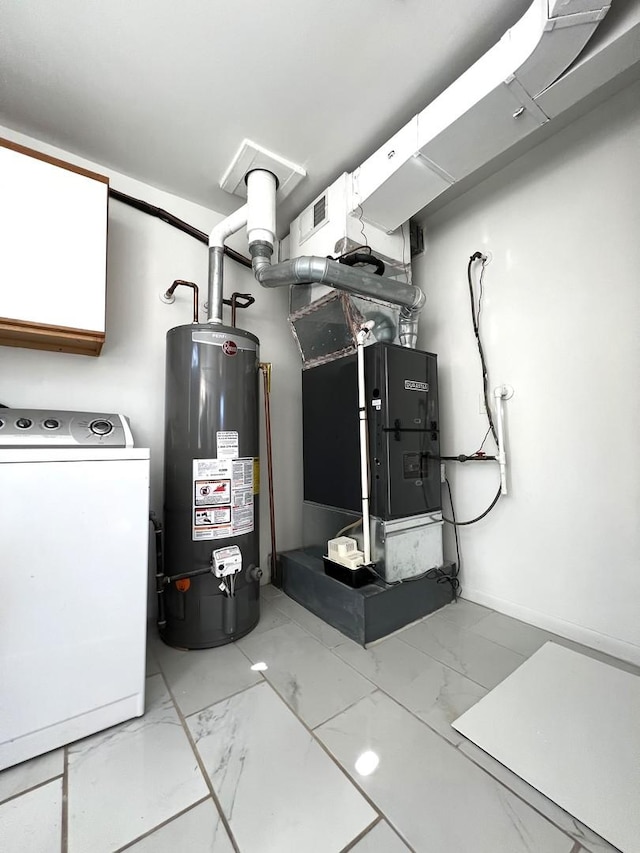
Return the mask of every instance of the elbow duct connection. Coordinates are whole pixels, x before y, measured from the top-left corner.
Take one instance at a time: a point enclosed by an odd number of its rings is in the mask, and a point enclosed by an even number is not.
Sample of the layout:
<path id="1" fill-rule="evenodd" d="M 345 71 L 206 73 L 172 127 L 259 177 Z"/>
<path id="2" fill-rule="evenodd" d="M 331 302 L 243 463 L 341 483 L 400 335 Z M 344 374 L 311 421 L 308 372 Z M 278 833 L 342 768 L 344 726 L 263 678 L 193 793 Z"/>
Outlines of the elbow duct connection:
<path id="1" fill-rule="evenodd" d="M 326 258 L 313 256 L 296 258 L 271 266 L 271 259 L 275 237 L 275 214 L 276 180 L 274 175 L 264 170 L 255 170 L 247 175 L 247 204 L 213 228 L 209 241 L 210 260 L 209 273 L 209 323 L 222 323 L 223 275 L 224 243 L 227 237 L 246 226 L 254 273 L 257 280 L 263 287 L 279 287 L 299 284 L 322 283 L 355 296 L 368 297 L 400 307 L 399 338 L 402 346 L 415 349 L 417 342 L 418 318 L 426 300 L 424 293 L 416 286 L 380 276 Z"/>
<path id="2" fill-rule="evenodd" d="M 262 241 L 271 246 L 275 239 L 275 213 L 276 179 L 273 174 L 265 170 L 255 170 L 246 175 L 247 187 L 247 203 L 215 226 L 209 235 L 208 323 L 222 324 L 224 253 L 224 247 L 226 239 L 246 226 L 249 242 Z"/>
<path id="3" fill-rule="evenodd" d="M 363 296 L 400 306 L 399 338 L 403 347 L 416 348 L 418 319 L 426 300 L 425 294 L 416 286 L 380 276 L 324 258 L 312 256 L 296 258 L 271 266 L 272 245 L 258 241 L 250 245 L 255 277 L 261 285 L 269 288 L 300 284 L 321 283 L 356 296 Z"/>

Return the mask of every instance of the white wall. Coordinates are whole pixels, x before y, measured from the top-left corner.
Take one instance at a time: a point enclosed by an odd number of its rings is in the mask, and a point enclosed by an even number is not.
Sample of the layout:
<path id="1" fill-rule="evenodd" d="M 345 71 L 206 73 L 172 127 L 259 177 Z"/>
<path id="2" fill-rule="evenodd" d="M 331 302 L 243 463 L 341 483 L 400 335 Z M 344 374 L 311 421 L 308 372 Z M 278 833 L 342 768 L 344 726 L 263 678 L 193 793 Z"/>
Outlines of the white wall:
<path id="1" fill-rule="evenodd" d="M 485 433 L 486 421 L 479 411 L 481 377 L 470 317 L 465 270 L 470 255 L 477 249 L 493 254 L 486 270 L 482 327 L 492 387 L 503 382 L 513 385 L 516 394 L 507 405 L 511 492 L 483 522 L 461 530 L 463 596 L 640 663 L 640 84 L 633 85 L 425 221 L 427 252 L 414 266 L 414 278 L 428 294 L 419 347 L 439 353 L 443 453 L 474 452 Z M 490 503 L 499 482 L 496 469 L 448 464 L 459 519 L 474 517 Z M 446 545 L 450 557 L 454 553 L 450 532 Z"/>
<path id="2" fill-rule="evenodd" d="M 191 322 L 191 291 L 181 288 L 173 305 L 162 304 L 158 296 L 177 278 L 195 281 L 201 287 L 201 303 L 206 300 L 207 247 L 158 220 L 111 199 L 109 209 L 108 276 L 106 342 L 99 358 L 0 346 L 0 402 L 16 407 L 25 407 L 120 411 L 129 416 L 136 445 L 151 447 L 151 507 L 160 514 L 162 507 L 162 477 L 165 334 L 170 327 Z M 261 341 L 261 360 L 273 363 L 272 409 L 278 550 L 300 545 L 302 520 L 300 359 L 286 320 L 288 292 L 284 290 L 267 291 L 259 287 L 249 271 L 228 260 L 225 266 L 225 292 L 252 292 L 257 301 L 249 310 L 238 312 L 238 325 L 258 335 Z M 110 176 L 111 187 L 161 206 L 207 233 L 222 215 L 0 126 L 0 136 Z M 266 570 L 269 548 L 266 457 L 262 440 L 261 559 Z M 229 244 L 247 254 L 246 240 L 240 234 Z M 37 228 L 42 226 L 34 210 L 33 251 L 38 249 Z"/>

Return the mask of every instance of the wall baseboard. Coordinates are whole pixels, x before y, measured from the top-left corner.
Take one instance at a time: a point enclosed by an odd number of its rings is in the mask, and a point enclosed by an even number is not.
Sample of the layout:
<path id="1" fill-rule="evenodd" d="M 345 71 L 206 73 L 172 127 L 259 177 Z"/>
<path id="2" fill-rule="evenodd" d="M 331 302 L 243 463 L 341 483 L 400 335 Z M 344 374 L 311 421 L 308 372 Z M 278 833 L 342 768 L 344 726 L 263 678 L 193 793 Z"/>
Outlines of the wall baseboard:
<path id="1" fill-rule="evenodd" d="M 525 622 L 596 650 L 631 663 L 640 667 L 640 646 L 603 634 L 587 628 L 486 593 L 465 585 L 463 598 Z"/>

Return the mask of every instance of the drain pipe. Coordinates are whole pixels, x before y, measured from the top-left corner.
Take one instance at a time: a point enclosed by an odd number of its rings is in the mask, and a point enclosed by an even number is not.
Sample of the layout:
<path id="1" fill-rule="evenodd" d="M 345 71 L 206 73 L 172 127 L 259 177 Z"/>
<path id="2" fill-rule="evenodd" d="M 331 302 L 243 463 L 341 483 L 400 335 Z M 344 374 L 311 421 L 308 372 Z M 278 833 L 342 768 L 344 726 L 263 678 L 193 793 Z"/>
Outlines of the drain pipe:
<path id="1" fill-rule="evenodd" d="M 497 455 L 497 459 L 499 463 L 501 482 L 501 495 L 508 495 L 507 476 L 507 460 L 505 447 L 504 430 L 504 415 L 503 402 L 511 397 L 514 390 L 504 384 L 494 389 L 494 394 L 497 425 L 497 442 L 498 448 Z"/>
<path id="2" fill-rule="evenodd" d="M 371 562 L 370 513 L 369 477 L 368 428 L 366 407 L 364 349 L 365 342 L 374 324 L 372 320 L 363 325 L 357 334 L 357 375 L 359 422 L 360 456 L 361 489 L 362 523 L 364 564 L 368 566 Z"/>

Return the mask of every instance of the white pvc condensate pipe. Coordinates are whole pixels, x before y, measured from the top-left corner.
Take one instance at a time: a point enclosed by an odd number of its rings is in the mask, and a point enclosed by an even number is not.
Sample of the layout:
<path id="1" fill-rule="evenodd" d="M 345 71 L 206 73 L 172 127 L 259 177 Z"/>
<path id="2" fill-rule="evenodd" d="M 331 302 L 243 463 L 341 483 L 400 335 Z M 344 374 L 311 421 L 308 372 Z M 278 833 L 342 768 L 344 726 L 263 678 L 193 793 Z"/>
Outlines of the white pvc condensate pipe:
<path id="1" fill-rule="evenodd" d="M 499 386 L 494 389 L 494 395 L 496 406 L 496 413 L 498 440 L 498 452 L 497 456 L 500 468 L 501 486 L 501 495 L 508 495 L 506 473 L 506 464 L 507 466 L 506 453 L 504 447 L 504 424 L 503 401 L 506 397 L 506 390 L 503 386 Z"/>
<path id="2" fill-rule="evenodd" d="M 364 560 L 365 564 L 369 564 L 371 560 L 370 525 L 369 492 L 368 443 L 365 386 L 364 353 L 364 343 L 373 324 L 369 322 L 364 325 L 357 334 L 357 364 L 358 398 L 360 437 L 360 460 L 361 476 L 363 544 Z"/>

